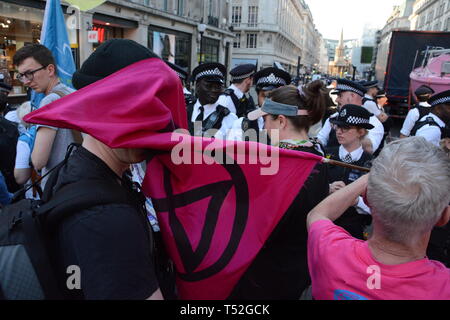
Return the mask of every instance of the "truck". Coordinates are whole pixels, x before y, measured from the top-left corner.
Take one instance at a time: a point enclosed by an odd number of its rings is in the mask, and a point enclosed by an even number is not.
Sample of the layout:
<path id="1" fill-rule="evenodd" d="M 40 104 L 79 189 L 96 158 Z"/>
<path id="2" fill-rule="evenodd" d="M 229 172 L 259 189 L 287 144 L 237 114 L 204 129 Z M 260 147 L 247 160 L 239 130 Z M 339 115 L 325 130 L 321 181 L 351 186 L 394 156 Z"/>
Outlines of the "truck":
<path id="1" fill-rule="evenodd" d="M 410 79 L 410 75 L 413 70 L 420 66 L 423 60 L 423 55 L 429 47 L 442 48 L 450 48 L 450 32 L 414 31 L 393 31 L 390 36 L 383 41 L 389 42 L 389 46 L 383 47 L 381 42 L 378 51 L 376 67 L 376 78 L 380 83 L 384 83 L 383 87 L 388 98 L 387 109 L 390 115 L 395 117 L 404 118 L 411 107 L 415 102 Z"/>

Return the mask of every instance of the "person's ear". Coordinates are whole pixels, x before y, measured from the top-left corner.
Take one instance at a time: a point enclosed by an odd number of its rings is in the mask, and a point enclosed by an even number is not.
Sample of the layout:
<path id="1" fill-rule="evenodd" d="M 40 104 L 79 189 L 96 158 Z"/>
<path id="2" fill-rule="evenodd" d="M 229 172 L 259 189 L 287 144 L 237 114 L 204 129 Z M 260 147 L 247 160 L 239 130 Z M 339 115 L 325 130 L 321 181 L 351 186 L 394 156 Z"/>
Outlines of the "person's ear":
<path id="1" fill-rule="evenodd" d="M 288 119 L 283 115 L 279 115 L 277 120 L 278 120 L 280 128 L 281 129 L 285 129 L 287 127 L 287 123 Z"/>
<path id="2" fill-rule="evenodd" d="M 450 205 L 446 207 L 443 212 L 440 219 L 439 220 L 436 224 L 437 227 L 443 227 L 449 222 L 450 218 Z"/>
<path id="3" fill-rule="evenodd" d="M 55 75 L 56 77 L 57 73 L 55 65 L 51 64 L 50 63 L 47 67 L 48 71 L 49 71 L 51 76 L 54 75 Z"/>

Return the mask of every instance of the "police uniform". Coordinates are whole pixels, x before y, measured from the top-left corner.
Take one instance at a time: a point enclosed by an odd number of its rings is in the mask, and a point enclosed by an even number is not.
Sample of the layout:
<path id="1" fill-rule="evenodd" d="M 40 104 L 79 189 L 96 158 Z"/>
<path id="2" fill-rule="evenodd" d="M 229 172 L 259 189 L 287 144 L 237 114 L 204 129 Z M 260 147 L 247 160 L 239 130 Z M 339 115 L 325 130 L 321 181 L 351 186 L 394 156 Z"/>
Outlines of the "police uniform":
<path id="1" fill-rule="evenodd" d="M 338 116 L 338 113 L 332 115 L 325 122 L 317 137 L 317 138 L 322 145 L 326 147 L 335 147 L 339 145 L 336 138 L 336 134 L 330 123 L 330 119 L 332 119 Z M 380 146 L 383 139 L 384 133 L 384 128 L 382 123 L 378 119 L 378 118 L 372 115 L 370 118 L 370 123 L 374 128 L 369 130 L 368 137 L 372 143 L 373 150 L 376 151 Z M 356 82 L 345 79 L 337 79 L 337 83 L 336 88 L 331 94 L 337 94 L 341 92 L 351 91 L 363 97 L 367 91 L 362 85 Z"/>
<path id="2" fill-rule="evenodd" d="M 257 92 L 262 91 L 268 92 L 283 86 L 290 84 L 291 80 L 290 75 L 286 72 L 280 69 L 272 67 L 270 67 L 261 70 L 255 73 L 253 77 Z M 241 141 L 245 140 L 244 134 L 248 129 L 252 129 L 258 132 L 264 128 L 264 122 L 263 118 L 259 118 L 255 120 L 250 120 L 246 117 L 242 117 L 237 120 L 233 125 L 233 129 L 230 134 L 228 138 L 230 140 L 236 140 Z M 255 111 L 256 109 L 259 107 L 255 107 Z"/>
<path id="3" fill-rule="evenodd" d="M 374 97 L 366 93 L 365 94 L 363 98 L 363 107 L 371 113 L 376 116 L 379 116 L 381 113 L 380 109 L 379 109 L 375 100 Z M 366 90 L 373 88 L 378 87 L 378 82 L 376 81 L 371 81 L 367 82 L 363 82 L 362 84 Z"/>
<path id="4" fill-rule="evenodd" d="M 345 212 L 340 218 L 335 221 L 336 224 L 344 228 L 356 238 L 363 239 L 363 233 L 366 226 L 370 224 L 371 220 L 370 214 L 370 210 L 360 196 L 357 205 L 349 208 Z M 346 105 L 341 110 L 336 117 L 330 120 L 333 125 L 354 126 L 370 130 L 374 127 L 370 123 L 371 114 L 365 109 L 355 105 Z M 326 153 L 328 158 L 362 167 L 370 168 L 373 156 L 363 150 L 362 145 L 357 149 L 350 152 L 346 150 L 344 146 L 338 144 L 338 146 L 326 148 Z M 336 166 L 329 166 L 329 183 L 342 181 L 347 185 L 359 179 L 364 173 L 358 170 Z"/>
<path id="5" fill-rule="evenodd" d="M 413 131 L 417 129 L 415 136 L 422 136 L 428 141 L 439 147 L 440 141 L 444 138 L 449 137 L 449 131 L 450 123 L 446 123 L 436 115 L 431 112 L 430 114 L 423 117 L 417 125 L 419 128 L 413 128 Z M 448 90 L 435 95 L 431 98 L 428 101 L 432 108 L 442 104 L 450 104 L 450 90 Z"/>
<path id="6" fill-rule="evenodd" d="M 189 130 L 192 135 L 201 136 L 208 136 L 207 131 L 211 129 L 218 130 L 218 133 L 213 136 L 220 139 L 225 139 L 235 120 L 237 120 L 237 116 L 224 106 L 219 103 L 219 99 L 213 104 L 202 105 L 198 98 L 195 103 L 188 106 L 188 118 Z M 215 82 L 224 83 L 224 77 L 226 70 L 225 66 L 219 63 L 206 63 L 200 65 L 193 70 L 192 76 L 195 82 L 202 80 L 210 82 Z M 196 130 L 195 122 L 201 122 L 201 126 L 197 132 Z"/>
<path id="7" fill-rule="evenodd" d="M 189 74 L 186 70 L 186 69 L 182 67 L 167 61 L 165 61 L 177 74 L 181 81 L 183 85 L 183 92 L 185 99 L 186 106 L 195 103 L 195 99 L 193 95 L 185 86 L 185 84 L 188 80 Z"/>
<path id="8" fill-rule="evenodd" d="M 247 113 L 255 109 L 255 104 L 252 97 L 247 93 L 242 92 L 235 84 L 236 83 L 243 80 L 251 77 L 255 74 L 256 70 L 256 66 L 252 64 L 244 64 L 236 67 L 230 71 L 231 79 L 231 83 L 230 87 L 225 90 L 224 94 L 220 97 L 219 102 L 230 110 L 230 112 L 234 113 L 239 117 L 237 118 L 244 117 L 248 114 Z"/>
<path id="9" fill-rule="evenodd" d="M 421 120 L 422 118 L 430 113 L 432 109 L 430 104 L 425 101 L 417 103 L 414 108 L 409 111 L 406 117 L 401 130 L 400 133 L 405 136 L 410 136 L 412 130 L 417 122 Z M 416 97 L 418 98 L 434 94 L 435 92 L 433 89 L 425 85 L 420 86 L 415 92 Z M 424 98 L 420 100 L 425 100 Z"/>

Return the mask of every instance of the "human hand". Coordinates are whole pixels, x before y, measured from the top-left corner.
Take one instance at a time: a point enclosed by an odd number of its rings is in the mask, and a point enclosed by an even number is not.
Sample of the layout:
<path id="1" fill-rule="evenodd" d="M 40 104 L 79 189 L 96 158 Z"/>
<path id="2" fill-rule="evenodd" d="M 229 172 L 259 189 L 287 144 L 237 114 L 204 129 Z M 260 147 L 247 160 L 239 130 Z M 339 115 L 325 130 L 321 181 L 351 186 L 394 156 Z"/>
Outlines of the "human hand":
<path id="1" fill-rule="evenodd" d="M 337 181 L 330 184 L 330 194 L 331 194 L 345 187 L 346 186 L 344 182 L 342 181 Z"/>

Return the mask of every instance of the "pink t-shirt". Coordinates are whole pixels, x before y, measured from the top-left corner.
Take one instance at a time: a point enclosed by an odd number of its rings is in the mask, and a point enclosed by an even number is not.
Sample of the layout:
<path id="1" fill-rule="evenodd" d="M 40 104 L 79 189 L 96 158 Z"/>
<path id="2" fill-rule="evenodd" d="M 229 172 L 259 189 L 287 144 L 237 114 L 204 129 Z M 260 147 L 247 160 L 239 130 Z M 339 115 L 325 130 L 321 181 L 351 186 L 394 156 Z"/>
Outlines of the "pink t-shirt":
<path id="1" fill-rule="evenodd" d="M 384 265 L 376 261 L 371 254 L 367 242 L 355 239 L 348 233 L 328 220 L 319 220 L 311 225 L 308 237 L 308 264 L 312 282 L 312 292 L 314 299 L 323 300 L 450 300 L 450 270 L 440 263 L 426 258 L 418 261 L 397 265 Z"/>

